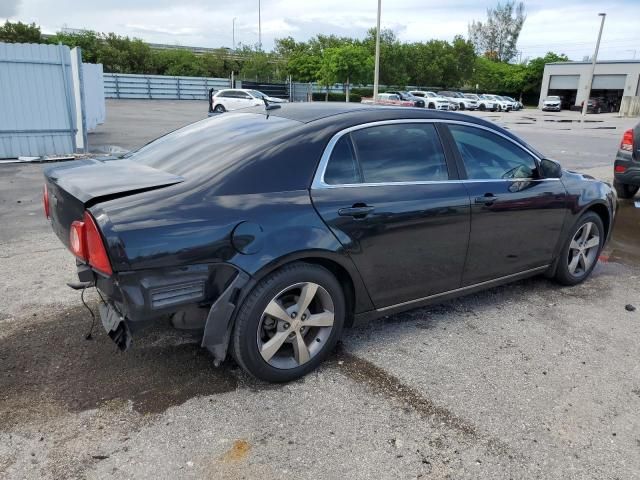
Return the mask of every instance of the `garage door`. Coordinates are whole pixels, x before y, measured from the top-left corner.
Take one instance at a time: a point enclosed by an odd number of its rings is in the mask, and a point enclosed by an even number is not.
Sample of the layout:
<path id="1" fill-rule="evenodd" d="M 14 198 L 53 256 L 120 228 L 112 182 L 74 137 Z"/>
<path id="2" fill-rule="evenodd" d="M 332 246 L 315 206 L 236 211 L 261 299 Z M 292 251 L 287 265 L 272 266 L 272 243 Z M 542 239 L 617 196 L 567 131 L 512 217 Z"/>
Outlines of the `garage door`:
<path id="1" fill-rule="evenodd" d="M 620 90 L 624 89 L 625 84 L 626 80 L 626 74 L 620 75 L 594 75 L 592 89 Z"/>
<path id="2" fill-rule="evenodd" d="M 550 77 L 549 90 L 576 90 L 578 87 L 579 75 L 553 75 Z"/>

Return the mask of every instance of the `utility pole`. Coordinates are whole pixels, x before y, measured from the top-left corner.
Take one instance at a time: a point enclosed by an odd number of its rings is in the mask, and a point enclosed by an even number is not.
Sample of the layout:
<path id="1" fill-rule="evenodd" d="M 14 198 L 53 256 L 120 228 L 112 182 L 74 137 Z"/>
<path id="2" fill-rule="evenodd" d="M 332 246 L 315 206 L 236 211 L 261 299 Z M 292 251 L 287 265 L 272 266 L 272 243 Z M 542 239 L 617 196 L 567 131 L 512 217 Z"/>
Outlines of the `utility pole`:
<path id="1" fill-rule="evenodd" d="M 260 52 L 262 49 L 261 30 L 261 0 L 258 0 L 258 6 L 259 26 L 259 41 L 258 43 Z"/>
<path id="2" fill-rule="evenodd" d="M 232 22 L 232 49 L 235 53 L 235 22 L 237 18 L 238 17 L 233 17 Z"/>
<path id="3" fill-rule="evenodd" d="M 601 18 L 601 23 L 596 45 L 595 50 L 593 57 L 592 66 L 588 82 L 587 95 L 583 103 L 581 122 L 583 124 L 588 107 L 588 101 L 590 97 L 593 80 L 598 53 L 605 20 L 606 16 L 606 13 L 600 13 L 598 14 Z"/>
<path id="4" fill-rule="evenodd" d="M 378 0 L 377 20 L 376 37 L 375 58 L 374 77 L 373 100 L 374 103 L 377 103 L 378 99 L 379 81 L 379 74 L 380 52 L 380 30 L 381 8 L 381 0 Z"/>

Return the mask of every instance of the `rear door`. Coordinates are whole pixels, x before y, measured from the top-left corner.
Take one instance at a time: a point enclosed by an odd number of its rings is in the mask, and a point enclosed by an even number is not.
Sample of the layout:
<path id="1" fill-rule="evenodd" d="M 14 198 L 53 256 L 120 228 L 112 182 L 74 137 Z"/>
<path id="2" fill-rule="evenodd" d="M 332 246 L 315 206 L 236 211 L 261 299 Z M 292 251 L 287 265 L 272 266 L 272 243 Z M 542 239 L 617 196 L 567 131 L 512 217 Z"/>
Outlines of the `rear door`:
<path id="1" fill-rule="evenodd" d="M 567 193 L 561 180 L 541 178 L 539 174 L 538 161 L 533 154 L 511 139 L 488 128 L 469 124 L 452 124 L 447 125 L 458 151 L 459 168 L 461 175 L 467 177 L 465 182 L 471 201 L 471 229 L 469 249 L 463 277 L 464 286 L 518 273 L 550 264 L 560 235 L 567 210 Z"/>
<path id="2" fill-rule="evenodd" d="M 470 206 L 466 189 L 457 179 L 457 173 L 453 157 L 445 154 L 436 125 L 430 122 L 388 121 L 349 129 L 333 138 L 324 154 L 311 190 L 312 200 L 318 212 L 337 237 L 358 268 L 376 308 L 394 305 L 454 289 L 460 286 L 468 242 Z"/>

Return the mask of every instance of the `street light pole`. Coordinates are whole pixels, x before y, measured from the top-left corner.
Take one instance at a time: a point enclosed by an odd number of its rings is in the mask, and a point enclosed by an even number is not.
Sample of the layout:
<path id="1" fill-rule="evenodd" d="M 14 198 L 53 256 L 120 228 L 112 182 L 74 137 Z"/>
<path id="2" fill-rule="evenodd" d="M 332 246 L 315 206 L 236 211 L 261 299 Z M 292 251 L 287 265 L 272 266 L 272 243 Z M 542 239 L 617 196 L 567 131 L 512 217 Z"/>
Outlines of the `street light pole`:
<path id="1" fill-rule="evenodd" d="M 235 22 L 237 18 L 238 17 L 233 17 L 232 22 L 232 49 L 235 53 Z"/>
<path id="2" fill-rule="evenodd" d="M 587 95 L 583 103 L 581 122 L 584 122 L 585 117 L 588 107 L 588 101 L 590 97 L 597 58 L 598 53 L 605 20 L 606 16 L 606 13 L 599 13 L 598 15 L 602 17 L 599 32 L 595 49 L 593 57 L 592 66 L 588 82 Z"/>
<path id="3" fill-rule="evenodd" d="M 374 77 L 373 98 L 373 102 L 377 103 L 378 99 L 379 81 L 379 74 L 380 52 L 380 30 L 381 8 L 381 0 L 378 0 L 377 21 L 376 35 L 375 58 Z"/>
<path id="4" fill-rule="evenodd" d="M 259 40 L 258 44 L 259 46 L 259 50 L 262 50 L 261 30 L 261 0 L 258 0 L 258 5 L 259 25 Z"/>

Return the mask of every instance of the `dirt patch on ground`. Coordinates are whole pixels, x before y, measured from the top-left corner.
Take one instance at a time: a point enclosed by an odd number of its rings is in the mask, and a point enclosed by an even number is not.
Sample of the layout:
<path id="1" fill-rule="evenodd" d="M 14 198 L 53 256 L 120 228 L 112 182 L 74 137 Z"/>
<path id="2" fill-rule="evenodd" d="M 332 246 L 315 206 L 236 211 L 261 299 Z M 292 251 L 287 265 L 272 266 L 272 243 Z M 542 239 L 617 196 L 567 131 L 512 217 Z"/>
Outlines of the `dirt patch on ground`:
<path id="1" fill-rule="evenodd" d="M 42 421 L 42 415 L 60 409 L 73 412 L 95 408 L 114 400 L 130 400 L 138 413 L 159 413 L 172 406 L 181 404 L 193 397 L 226 392 L 236 388 L 236 376 L 225 368 L 214 368 L 211 356 L 193 339 L 186 339 L 164 329 L 144 333 L 129 352 L 120 353 L 98 324 L 90 341 L 84 337 L 90 322 L 88 312 L 80 306 L 72 309 L 51 311 L 39 318 L 17 319 L 25 322 L 0 339 L 0 397 L 3 406 L 0 410 L 0 424 L 4 428 L 37 418 Z"/>

